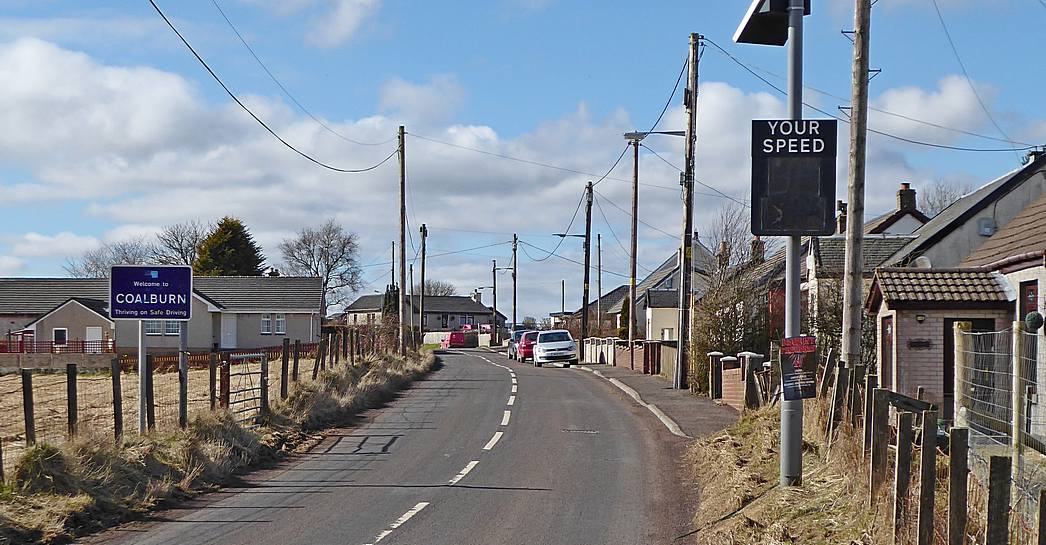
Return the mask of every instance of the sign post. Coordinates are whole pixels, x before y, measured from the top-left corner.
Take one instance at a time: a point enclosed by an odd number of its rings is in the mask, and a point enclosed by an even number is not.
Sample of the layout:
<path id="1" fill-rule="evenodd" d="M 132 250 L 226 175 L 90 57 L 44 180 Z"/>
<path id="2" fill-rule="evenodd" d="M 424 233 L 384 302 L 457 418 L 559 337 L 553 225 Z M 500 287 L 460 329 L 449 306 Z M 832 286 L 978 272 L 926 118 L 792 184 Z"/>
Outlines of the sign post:
<path id="1" fill-rule="evenodd" d="M 147 368 L 144 320 L 190 321 L 191 317 L 192 289 L 192 268 L 188 266 L 150 266 L 118 265 L 110 268 L 109 315 L 112 320 L 138 321 L 139 412 L 138 425 L 139 433 L 144 433 L 147 425 L 146 417 L 148 409 L 146 391 Z"/>

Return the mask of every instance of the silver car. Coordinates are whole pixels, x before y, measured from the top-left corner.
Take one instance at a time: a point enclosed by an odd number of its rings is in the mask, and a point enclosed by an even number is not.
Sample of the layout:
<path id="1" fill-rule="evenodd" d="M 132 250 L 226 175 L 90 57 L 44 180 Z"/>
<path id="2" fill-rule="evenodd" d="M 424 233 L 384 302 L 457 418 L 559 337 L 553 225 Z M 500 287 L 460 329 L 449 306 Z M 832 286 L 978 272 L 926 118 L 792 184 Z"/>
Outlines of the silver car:
<path id="1" fill-rule="evenodd" d="M 578 364 L 578 355 L 577 346 L 569 331 L 565 330 L 540 331 L 534 349 L 534 363 L 537 367 L 547 363 L 560 363 L 565 367 Z"/>

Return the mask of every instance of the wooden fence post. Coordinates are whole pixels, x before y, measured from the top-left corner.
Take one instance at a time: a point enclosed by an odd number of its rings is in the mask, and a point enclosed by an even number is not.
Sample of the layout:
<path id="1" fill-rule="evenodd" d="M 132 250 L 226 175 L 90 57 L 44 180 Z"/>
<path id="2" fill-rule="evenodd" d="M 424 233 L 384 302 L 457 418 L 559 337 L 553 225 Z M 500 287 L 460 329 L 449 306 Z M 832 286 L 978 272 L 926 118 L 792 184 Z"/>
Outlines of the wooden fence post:
<path id="1" fill-rule="evenodd" d="M 972 328 L 972 322 L 955 322 L 953 326 L 954 365 L 953 394 L 953 413 L 952 418 L 955 427 L 967 428 L 967 424 L 961 410 L 965 406 L 964 395 L 966 383 L 966 370 L 970 368 L 965 344 L 966 338 L 964 334 L 970 332 Z"/>
<path id="2" fill-rule="evenodd" d="M 209 402 L 210 410 L 213 411 L 216 409 L 217 401 L 217 369 L 218 365 L 217 360 L 218 354 L 212 351 L 210 354 L 210 358 L 208 367 L 209 373 Z"/>
<path id="3" fill-rule="evenodd" d="M 849 413 L 851 426 L 855 427 L 859 421 L 858 417 L 861 413 L 864 407 L 863 397 L 859 396 L 859 390 L 864 390 L 865 378 L 865 365 L 859 365 L 852 368 L 848 398 Z"/>
<path id="4" fill-rule="evenodd" d="M 180 429 L 186 429 L 188 424 L 188 353 L 180 351 L 178 365 L 179 394 L 178 401 L 178 424 Z M 186 327 L 184 323 L 181 326 Z"/>
<path id="5" fill-rule="evenodd" d="M 330 340 L 332 341 L 331 350 L 331 367 L 337 366 L 340 362 L 341 353 L 340 349 L 341 341 L 341 332 L 330 334 Z"/>
<path id="6" fill-rule="evenodd" d="M 66 365 L 67 414 L 67 432 L 70 437 L 74 436 L 77 432 L 78 408 L 77 383 L 77 366 L 74 362 Z"/>
<path id="7" fill-rule="evenodd" d="M 260 408 L 260 412 L 261 416 L 266 417 L 269 415 L 269 363 L 268 356 L 263 353 L 260 364 L 261 368 L 260 387 L 260 395 L 261 399 Z"/>
<path id="8" fill-rule="evenodd" d="M 920 468 L 920 477 L 917 545 L 933 545 L 933 531 L 936 475 L 937 411 L 922 411 L 922 430 Z"/>
<path id="9" fill-rule="evenodd" d="M 349 357 L 348 354 L 348 347 L 349 331 L 350 330 L 346 329 L 341 331 L 341 349 L 343 360 L 344 358 L 348 364 Z"/>
<path id="10" fill-rule="evenodd" d="M 1037 545 L 1046 545 L 1046 490 L 1040 490 L 1038 505 L 1037 540 Z"/>
<path id="11" fill-rule="evenodd" d="M 326 339 L 322 337 L 317 346 L 313 369 L 312 372 L 312 379 L 316 379 L 323 359 L 326 347 Z"/>
<path id="12" fill-rule="evenodd" d="M 847 387 L 849 383 L 849 368 L 845 367 L 845 362 L 840 361 L 837 370 L 835 384 L 829 409 L 829 416 L 825 431 L 826 437 L 829 447 L 831 446 L 835 427 L 841 418 L 847 395 Z"/>
<path id="13" fill-rule="evenodd" d="M 950 432 L 949 443 L 949 480 L 948 521 L 948 545 L 965 545 L 965 531 L 967 523 L 968 501 L 968 446 L 969 429 L 962 427 L 953 427 Z"/>
<path id="14" fill-rule="evenodd" d="M 908 498 L 911 473 L 911 463 L 912 443 L 914 432 L 912 427 L 913 421 L 913 414 L 909 412 L 900 412 L 898 416 L 896 455 L 895 460 L 895 471 L 893 517 L 893 532 L 895 545 L 910 541 L 901 535 L 903 530 L 906 534 L 910 531 L 906 526 L 906 513 L 908 505 Z"/>
<path id="15" fill-rule="evenodd" d="M 120 442 L 123 434 L 123 418 L 122 395 L 121 370 L 120 362 L 118 358 L 114 358 L 111 362 L 111 369 L 113 400 L 114 430 L 114 440 L 118 446 Z"/>
<path id="16" fill-rule="evenodd" d="M 350 364 L 354 366 L 356 363 L 356 347 L 357 337 L 355 329 L 348 329 L 348 356 Z"/>
<path id="17" fill-rule="evenodd" d="M 1011 468 L 1012 458 L 1004 456 L 991 456 L 989 464 L 989 485 L 987 507 L 986 544 L 1002 544 L 1008 542 L 1008 528 L 1010 505 L 1011 479 Z"/>
<path id="18" fill-rule="evenodd" d="M 281 358 L 280 393 L 281 399 L 287 399 L 289 392 L 288 378 L 289 368 L 289 360 L 290 338 L 284 338 L 282 348 Z"/>
<path id="19" fill-rule="evenodd" d="M 873 392 L 872 410 L 870 422 L 871 432 L 870 438 L 869 483 L 869 507 L 874 506 L 885 480 L 887 466 L 888 448 L 890 438 L 889 421 L 889 407 L 888 400 L 889 390 L 882 388 L 876 388 Z"/>
<path id="20" fill-rule="evenodd" d="M 154 379 L 154 362 L 152 354 L 147 354 L 146 359 L 146 390 L 147 426 L 150 431 L 155 430 L 155 402 Z"/>
<path id="21" fill-rule="evenodd" d="M 231 380 L 230 374 L 231 360 L 228 353 L 224 354 L 220 363 L 220 379 L 219 404 L 222 409 L 229 409 Z"/>
<path id="22" fill-rule="evenodd" d="M 878 375 L 874 373 L 870 373 L 865 376 L 864 394 L 862 402 L 863 406 L 862 414 L 863 420 L 863 425 L 862 434 L 863 438 L 862 447 L 864 456 L 869 455 L 871 444 L 870 440 L 871 436 L 871 420 L 873 409 L 873 392 L 878 386 Z"/>
<path id="23" fill-rule="evenodd" d="M 826 362 L 824 372 L 819 383 L 818 396 L 822 397 L 826 396 L 830 388 L 831 382 L 837 368 L 837 354 L 835 349 L 830 349 Z"/>
<path id="24" fill-rule="evenodd" d="M 28 369 L 22 369 L 21 373 L 23 400 L 23 407 L 25 426 L 25 437 L 27 446 L 31 446 L 36 443 L 34 409 L 33 400 L 32 371 Z"/>
<path id="25" fill-rule="evenodd" d="M 6 482 L 3 467 L 3 439 L 4 438 L 0 437 L 0 486 Z"/>
<path id="26" fill-rule="evenodd" d="M 291 376 L 291 381 L 297 382 L 298 380 L 299 363 L 301 344 L 300 340 L 296 339 L 294 342 L 293 355 L 293 364 Z"/>
<path id="27" fill-rule="evenodd" d="M 1024 388 L 1022 384 L 1024 377 L 1024 369 L 1023 338 L 1025 329 L 1023 319 L 1013 321 L 1012 330 L 1011 356 L 1012 360 L 1011 377 L 1011 431 L 1010 435 L 1012 464 L 1012 468 L 1020 473 L 1022 451 L 1024 441 L 1022 437 L 1026 423 L 1024 407 Z"/>

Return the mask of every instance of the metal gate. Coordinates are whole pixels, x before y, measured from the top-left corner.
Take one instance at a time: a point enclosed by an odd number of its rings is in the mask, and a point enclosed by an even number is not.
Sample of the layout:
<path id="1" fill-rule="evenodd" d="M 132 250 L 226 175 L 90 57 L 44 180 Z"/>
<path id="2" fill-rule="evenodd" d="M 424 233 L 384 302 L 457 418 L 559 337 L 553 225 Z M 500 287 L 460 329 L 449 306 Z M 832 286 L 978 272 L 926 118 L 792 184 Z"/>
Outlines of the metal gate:
<path id="1" fill-rule="evenodd" d="M 265 353 L 252 353 L 250 354 L 231 354 L 228 359 L 228 368 L 229 386 L 227 404 L 229 410 L 238 422 L 251 425 L 257 424 L 259 418 L 268 414 L 268 359 Z"/>

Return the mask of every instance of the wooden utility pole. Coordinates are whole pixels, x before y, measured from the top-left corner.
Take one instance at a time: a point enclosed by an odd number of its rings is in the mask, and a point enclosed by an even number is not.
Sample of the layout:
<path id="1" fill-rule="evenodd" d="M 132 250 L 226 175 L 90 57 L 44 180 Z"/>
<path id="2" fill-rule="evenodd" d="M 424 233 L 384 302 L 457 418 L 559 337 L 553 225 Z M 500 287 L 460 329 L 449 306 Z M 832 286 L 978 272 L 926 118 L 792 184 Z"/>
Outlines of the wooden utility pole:
<path id="1" fill-rule="evenodd" d="M 852 76 L 852 106 L 851 110 L 848 194 L 843 290 L 844 304 L 842 323 L 842 346 L 843 358 L 848 366 L 860 365 L 861 359 L 862 306 L 863 302 L 862 286 L 863 274 L 862 251 L 867 129 L 870 21 L 871 0 L 856 0 Z"/>
<path id="2" fill-rule="evenodd" d="M 512 330 L 515 330 L 517 323 L 517 283 L 518 265 L 517 252 L 518 238 L 517 234 L 513 234 L 512 253 L 512 278 L 513 282 L 512 301 Z"/>
<path id="3" fill-rule="evenodd" d="M 407 218 L 406 209 L 405 153 L 405 133 L 404 126 L 400 125 L 398 131 L 400 168 L 399 179 L 399 187 L 400 205 L 399 209 L 400 235 L 400 260 L 398 301 L 399 315 L 399 351 L 401 356 L 406 356 L 405 321 L 406 306 L 405 302 L 406 292 L 405 288 L 406 280 L 406 222 Z"/>
<path id="4" fill-rule="evenodd" d="M 413 263 L 409 265 L 409 297 L 407 307 L 410 317 L 410 345 L 412 349 L 416 348 L 415 344 L 416 334 L 414 319 L 414 303 L 415 299 L 413 269 Z"/>
<path id="5" fill-rule="evenodd" d="M 498 270 L 496 260 L 495 258 L 492 262 L 492 310 L 491 333 L 491 344 L 496 345 L 498 344 L 497 320 L 497 272 Z"/>
<path id="6" fill-rule="evenodd" d="M 684 94 L 687 121 L 685 137 L 685 169 L 682 176 L 683 196 L 683 215 L 681 245 L 679 253 L 679 270 L 680 280 L 678 284 L 679 296 L 678 344 L 673 386 L 677 389 L 687 389 L 687 373 L 689 369 L 690 327 L 691 314 L 690 310 L 691 300 L 693 216 L 694 157 L 695 153 L 696 135 L 698 84 L 699 43 L 702 38 L 698 33 L 690 33 L 688 84 Z"/>
<path id="7" fill-rule="evenodd" d="M 602 268 L 601 263 L 601 233 L 597 233 L 597 259 L 597 276 L 596 280 L 597 286 L 596 311 L 597 335 L 602 337 L 602 330 L 603 318 L 601 304 L 602 289 L 601 286 Z"/>
<path id="8" fill-rule="evenodd" d="M 565 279 L 561 279 L 561 315 L 565 314 Z"/>
<path id="9" fill-rule="evenodd" d="M 419 307 L 419 333 L 424 344 L 425 322 L 425 288 L 426 277 L 425 273 L 427 228 L 423 223 L 420 228 L 420 249 L 421 269 L 420 282 Z"/>
<path id="10" fill-rule="evenodd" d="M 630 365 L 630 370 L 635 368 L 635 356 L 634 349 L 636 314 L 637 257 L 638 217 L 639 150 L 641 137 L 637 135 L 632 141 L 634 162 L 631 210 L 631 224 L 630 261 L 629 293 L 628 332 L 628 338 Z"/>
<path id="11" fill-rule="evenodd" d="M 582 308 L 580 335 L 580 346 L 584 346 L 585 339 L 588 335 L 589 317 L 589 296 L 590 274 L 591 227 L 592 219 L 593 191 L 593 184 L 590 180 L 586 187 L 586 211 L 584 241 L 584 263 L 582 299 Z"/>

